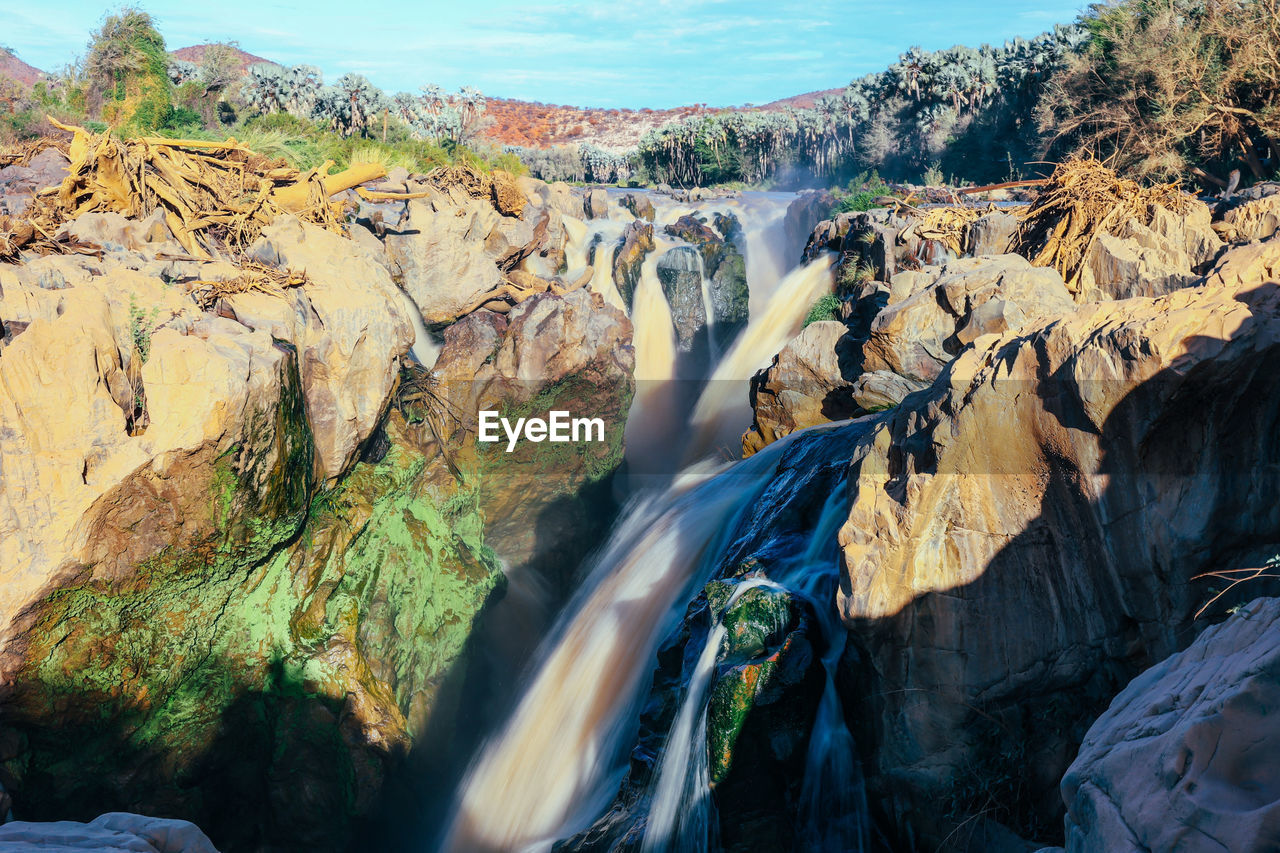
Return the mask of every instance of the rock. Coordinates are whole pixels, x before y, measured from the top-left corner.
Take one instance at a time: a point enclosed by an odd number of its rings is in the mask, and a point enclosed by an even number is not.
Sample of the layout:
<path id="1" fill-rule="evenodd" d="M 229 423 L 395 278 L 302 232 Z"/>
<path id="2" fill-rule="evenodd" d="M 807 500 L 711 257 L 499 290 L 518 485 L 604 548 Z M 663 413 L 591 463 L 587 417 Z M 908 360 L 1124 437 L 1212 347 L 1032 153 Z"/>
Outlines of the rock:
<path id="1" fill-rule="evenodd" d="M 836 198 L 830 192 L 823 190 L 806 190 L 799 193 L 798 197 L 790 203 L 785 214 L 784 227 L 789 257 L 794 258 L 797 253 L 801 252 L 818 223 L 828 219 L 829 215 L 836 203 Z"/>
<path id="2" fill-rule="evenodd" d="M 262 293 L 239 294 L 226 299 L 233 316 L 251 328 L 269 330 L 274 337 L 292 343 L 299 351 L 308 414 L 323 478 L 332 483 L 348 468 L 380 417 L 399 372 L 399 357 L 408 352 L 416 337 L 410 320 L 404 312 L 397 287 L 373 254 L 340 236 L 290 217 L 283 217 L 264 230 L 248 254 L 264 263 L 306 272 L 311 285 L 291 293 L 293 304 Z"/>
<path id="3" fill-rule="evenodd" d="M 749 320 L 749 293 L 744 256 L 736 251 L 726 251 L 719 260 L 708 286 L 714 321 L 716 342 L 722 351 L 726 351 Z"/>
<path id="4" fill-rule="evenodd" d="M 992 801 L 1013 804 L 1000 821 L 1025 839 L 1052 833 L 1062 811 L 1056 787 L 1084 729 L 1130 677 L 1176 650 L 1194 627 L 1191 616 L 1212 595 L 1196 575 L 1226 566 L 1255 565 L 1256 553 L 1280 540 L 1280 484 L 1274 446 L 1280 410 L 1257 404 L 1280 392 L 1280 287 L 1237 282 L 1183 289 L 1159 298 L 1096 303 L 1007 332 L 980 337 L 929 388 L 876 419 L 852 456 L 849 517 L 840 532 L 843 577 L 837 601 L 846 624 L 875 664 L 852 694 L 877 697 L 865 706 L 879 734 L 870 773 L 871 794 L 920 845 L 932 846 Z M 1218 267 L 1231 269 L 1234 251 Z"/>
<path id="5" fill-rule="evenodd" d="M 584 211 L 583 199 L 575 192 L 574 188 L 562 182 L 547 183 L 529 176 L 521 176 L 516 179 L 517 186 L 535 205 L 556 211 L 563 216 L 581 218 Z"/>
<path id="6" fill-rule="evenodd" d="M 210 840 L 193 824 L 186 821 L 150 818 L 124 813 L 108 813 L 88 822 L 60 821 L 45 823 L 13 822 L 0 826 L 0 846 L 11 853 L 81 853 L 85 851 L 132 851 L 136 853 L 218 853 Z"/>
<path id="7" fill-rule="evenodd" d="M 1068 852 L 1157 850 L 1214 851 L 1266 850 L 1280 846 L 1280 783 L 1273 769 L 1280 760 L 1280 731 L 1270 710 L 1280 704 L 1280 598 L 1254 600 L 1223 623 L 1205 630 L 1189 648 L 1164 660 L 1131 682 L 1087 732 L 1079 753 L 1062 781 L 1062 794 L 1067 806 L 1066 847 Z"/>
<path id="8" fill-rule="evenodd" d="M 667 251 L 657 262 L 657 276 L 670 307 L 676 334 L 678 348 L 682 352 L 689 352 L 694 348 L 695 340 L 706 327 L 707 317 L 702 288 L 702 262 L 697 251 L 689 246 L 680 246 Z"/>
<path id="9" fill-rule="evenodd" d="M 973 256 L 1003 255 L 1011 251 L 1012 239 L 1018 228 L 1018 219 L 1013 214 L 997 211 L 982 215 L 969 226 L 969 233 L 966 241 Z"/>
<path id="10" fill-rule="evenodd" d="M 1224 245 L 1210 225 L 1211 212 L 1202 202 L 1192 201 L 1185 215 L 1176 215 L 1159 206 L 1155 208 L 1150 227 L 1131 220 L 1115 233 L 1099 233 L 1090 249 L 1079 283 L 1078 300 L 1123 299 L 1135 296 L 1157 296 L 1194 284 Z"/>
<path id="11" fill-rule="evenodd" d="M 1073 304 L 1060 276 L 1053 269 L 1035 268 L 1019 256 L 1006 254 L 995 258 L 956 259 L 926 274 L 895 278 L 887 306 L 873 319 L 863 354 L 863 371 L 889 371 L 914 382 L 932 382 L 963 347 L 983 334 L 1017 328 L 1031 317 L 1041 317 L 1072 310 Z"/>
<path id="12" fill-rule="evenodd" d="M 607 218 L 609 214 L 608 207 L 608 194 L 603 188 L 595 188 L 587 191 L 584 200 L 583 208 L 587 219 Z"/>
<path id="13" fill-rule="evenodd" d="M 655 218 L 655 209 L 651 200 L 645 194 L 629 193 L 622 198 L 622 206 L 633 214 L 635 218 L 653 222 Z"/>
<path id="14" fill-rule="evenodd" d="M 118 249 L 145 250 L 183 255 L 188 254 L 176 241 L 165 222 L 163 210 L 159 209 L 145 220 L 131 220 L 115 213 L 86 213 L 62 226 L 59 233 L 75 240 L 103 247 L 109 251 Z"/>
<path id="15" fill-rule="evenodd" d="M 633 221 L 624 230 L 614 254 L 613 279 L 621 297 L 629 310 L 633 303 L 635 291 L 640 281 L 643 264 L 647 255 L 655 249 L 653 224 Z"/>
<path id="16" fill-rule="evenodd" d="M 861 411 L 871 413 L 883 411 L 897 406 L 910 394 L 927 387 L 925 383 L 911 380 L 890 371 L 871 371 L 860 374 L 852 384 L 850 393 L 854 404 Z"/>
<path id="17" fill-rule="evenodd" d="M 67 176 L 68 159 L 57 148 L 47 148 L 30 158 L 26 165 L 15 165 L 0 169 L 0 214 L 16 217 L 24 213 L 35 192 L 48 187 L 57 187 Z"/>
<path id="18" fill-rule="evenodd" d="M 561 214 L 550 200 L 557 196 L 549 185 L 520 184 L 519 192 L 534 200 L 519 217 L 503 216 L 488 199 L 473 199 L 458 190 L 445 194 L 418 184 L 413 188 L 428 192 L 430 197 L 409 201 L 397 226 L 387 230 L 384 241 L 394 276 L 419 308 L 428 327 L 451 323 L 477 305 L 482 295 L 501 284 L 503 273 L 529 261 L 549 276 L 556 273 L 562 260 L 565 235 Z"/>
<path id="19" fill-rule="evenodd" d="M 571 555 L 609 520 L 608 479 L 622 459 L 622 434 L 633 391 L 634 356 L 630 322 L 620 310 L 597 302 L 597 295 L 583 288 L 563 295 L 536 295 L 515 306 L 505 317 L 485 311 L 472 314 L 445 330 L 445 343 L 431 376 L 437 407 L 432 421 L 443 426 L 456 468 L 476 467 L 480 502 L 489 521 L 488 540 L 509 566 L 552 565 L 558 578 L 578 565 Z M 605 421 L 604 440 L 570 444 L 520 443 L 512 453 L 505 452 L 506 444 L 477 444 L 478 411 L 501 410 L 538 418 L 555 409 Z"/>
<path id="20" fill-rule="evenodd" d="M 844 419 L 853 415 L 855 408 L 851 395 L 852 383 L 843 377 L 839 362 L 838 345 L 848 331 L 842 322 L 820 321 L 810 324 L 775 357 L 772 365 L 756 374 L 751 380 L 750 397 L 753 413 L 753 425 L 742 438 L 743 457 L 751 455 L 769 443 L 798 430 L 821 423 Z"/>
<path id="21" fill-rule="evenodd" d="M 1265 188 L 1266 192 L 1255 192 L 1253 198 L 1245 198 L 1237 205 L 1232 207 L 1224 213 L 1222 223 L 1215 223 L 1219 232 L 1227 239 L 1233 242 L 1263 241 L 1272 238 L 1280 229 L 1280 185 L 1271 184 Z M 1263 188 L 1256 187 L 1251 189 L 1258 190 Z"/>

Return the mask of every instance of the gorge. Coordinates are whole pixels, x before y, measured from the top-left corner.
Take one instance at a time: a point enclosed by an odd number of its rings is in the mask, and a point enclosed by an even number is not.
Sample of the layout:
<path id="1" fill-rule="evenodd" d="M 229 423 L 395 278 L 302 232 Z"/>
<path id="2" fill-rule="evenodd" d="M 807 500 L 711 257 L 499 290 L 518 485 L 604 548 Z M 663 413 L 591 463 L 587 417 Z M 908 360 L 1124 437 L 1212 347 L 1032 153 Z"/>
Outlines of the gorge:
<path id="1" fill-rule="evenodd" d="M 0 266 L 0 783 L 17 820 L 0 825 L 0 843 L 64 843 L 68 820 L 167 850 L 950 851 L 1267 849 L 1277 843 L 1274 696 L 1277 676 L 1272 568 L 1280 558 L 1280 190 L 1268 183 L 1217 209 L 1182 191 L 1120 196 L 1066 273 L 1032 240 L 1028 214 L 1080 176 L 1065 166 L 1018 212 L 990 205 L 948 226 L 936 205 L 839 212 L 819 193 L 649 191 L 399 169 L 332 191 L 344 219 L 312 218 L 330 203 L 275 214 L 236 251 L 202 242 L 159 202 L 151 211 L 80 210 Z M 74 165 L 110 138 L 81 129 L 69 146 L 49 146 L 0 171 L 0 188 L 54 174 L 69 197 L 102 185 L 108 170 Z M 593 440 L 510 440 L 497 423 L 567 423 L 558 414 L 600 423 Z M 192 149 L 153 140 L 147 144 L 184 169 Z"/>

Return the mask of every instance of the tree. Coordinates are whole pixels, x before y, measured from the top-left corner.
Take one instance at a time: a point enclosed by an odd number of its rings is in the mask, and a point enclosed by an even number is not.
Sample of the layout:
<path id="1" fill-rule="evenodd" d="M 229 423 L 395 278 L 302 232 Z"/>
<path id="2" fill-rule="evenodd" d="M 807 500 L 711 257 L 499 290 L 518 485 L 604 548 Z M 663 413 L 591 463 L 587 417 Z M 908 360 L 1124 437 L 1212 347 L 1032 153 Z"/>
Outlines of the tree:
<path id="1" fill-rule="evenodd" d="M 1189 171 L 1208 183 L 1225 184 L 1221 176 L 1240 161 L 1260 180 L 1269 172 L 1262 158 L 1279 161 L 1280 122 L 1280 0 L 1123 0 L 1091 6 L 1082 20 L 1090 35 L 1086 51 L 1056 76 L 1039 116 L 1041 126 L 1052 133 L 1052 154 L 1091 153 L 1111 160 L 1121 170 L 1160 178 L 1177 177 Z"/>
<path id="2" fill-rule="evenodd" d="M 91 37 L 85 62 L 86 72 L 94 88 L 107 103 L 102 113 L 105 120 L 120 124 L 131 124 L 141 129 L 150 130 L 162 126 L 171 115 L 169 65 L 163 39 L 158 32 L 150 15 L 136 7 L 125 7 L 116 13 L 105 16 L 98 30 Z"/>
<path id="3" fill-rule="evenodd" d="M 202 56 L 199 68 L 199 79 L 204 89 L 204 97 L 223 91 L 233 84 L 239 82 L 244 75 L 242 68 L 238 46 L 234 43 L 214 43 L 206 46 Z"/>

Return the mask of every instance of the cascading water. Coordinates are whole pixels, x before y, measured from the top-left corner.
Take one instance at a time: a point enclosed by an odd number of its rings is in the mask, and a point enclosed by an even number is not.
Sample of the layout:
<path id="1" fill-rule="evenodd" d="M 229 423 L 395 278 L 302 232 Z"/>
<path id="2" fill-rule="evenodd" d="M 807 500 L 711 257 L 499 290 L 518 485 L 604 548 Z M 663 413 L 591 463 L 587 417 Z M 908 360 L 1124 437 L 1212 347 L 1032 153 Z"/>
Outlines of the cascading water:
<path id="1" fill-rule="evenodd" d="M 780 263 L 786 196 L 749 195 L 696 207 L 656 197 L 655 250 L 644 260 L 632 304 L 637 387 L 626 429 L 627 459 L 633 470 L 630 502 L 582 586 L 547 636 L 512 716 L 476 757 L 461 789 L 443 850 L 456 851 L 544 850 L 589 826 L 609 804 L 625 774 L 658 644 L 680 623 L 686 604 L 711 577 L 745 513 L 774 476 L 778 459 L 793 437 L 775 443 L 747 460 L 717 467 L 703 457 L 749 425 L 746 380 L 797 332 L 811 303 L 833 286 L 829 260 L 823 259 L 783 275 Z M 833 498 L 806 549 L 778 577 L 741 581 L 730 602 L 752 589 L 770 585 L 809 599 L 824 635 L 827 681 L 810 742 L 802 799 L 805 849 L 861 850 L 865 834 L 857 765 L 832 675 L 844 641 L 833 607 L 837 563 L 835 536 L 845 504 Z M 694 210 L 731 212 L 742 222 L 751 312 L 749 324 L 710 374 L 684 388 L 671 309 L 656 272 L 663 253 L 685 244 L 664 234 L 661 227 Z M 708 693 L 721 659 L 724 625 L 715 624 L 684 682 L 683 696 L 651 787 L 644 850 L 715 849 L 716 820 L 708 780 L 706 725 Z M 595 269 L 590 286 L 614 304 L 613 251 L 622 226 L 605 220 L 581 221 L 565 217 L 572 244 L 565 250 L 568 269 L 585 267 L 595 243 Z M 637 462 L 651 473 L 654 458 L 694 460 L 680 474 L 635 478 Z M 714 310 L 703 273 L 703 297 L 709 321 Z"/>
<path id="2" fill-rule="evenodd" d="M 635 731 L 638 705 L 657 644 L 679 619 L 683 601 L 714 563 L 718 545 L 756 492 L 767 483 L 773 459 L 783 446 L 781 442 L 713 478 L 704 466 L 680 476 L 662 496 L 639 496 L 621 520 L 585 585 L 550 636 L 553 641 L 514 714 L 497 738 L 487 745 L 467 778 L 445 849 L 453 852 L 541 849 L 587 825 L 608 802 L 625 768 L 625 746 Z"/>

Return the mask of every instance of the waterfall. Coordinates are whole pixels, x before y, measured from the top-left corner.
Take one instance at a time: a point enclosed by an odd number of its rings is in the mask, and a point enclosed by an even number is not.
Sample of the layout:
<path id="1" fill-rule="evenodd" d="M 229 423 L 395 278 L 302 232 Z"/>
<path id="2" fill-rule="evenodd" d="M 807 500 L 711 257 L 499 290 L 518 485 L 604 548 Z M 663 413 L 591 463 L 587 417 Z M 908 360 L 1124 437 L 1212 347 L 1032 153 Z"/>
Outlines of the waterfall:
<path id="1" fill-rule="evenodd" d="M 415 331 L 415 340 L 411 348 L 411 352 L 414 358 L 423 368 L 430 370 L 435 364 L 442 348 L 432 337 L 426 327 L 419 307 L 405 291 L 397 288 L 401 305 L 411 321 Z"/>
<path id="2" fill-rule="evenodd" d="M 790 272 L 778 285 L 763 311 L 753 315 L 747 327 L 717 366 L 695 406 L 691 418 L 692 435 L 685 451 L 685 459 L 697 459 L 719 448 L 726 448 L 734 455 L 740 452 L 740 436 L 750 424 L 751 416 L 746 383 L 759 369 L 768 366 L 773 357 L 802 329 L 804 320 L 813 303 L 833 287 L 832 258 L 824 256 Z"/>
<path id="3" fill-rule="evenodd" d="M 679 622 L 687 598 L 704 582 L 740 514 L 768 482 L 783 441 L 712 476 L 712 469 L 701 465 L 677 478 L 664 494 L 638 496 L 616 528 L 584 586 L 549 635 L 551 642 L 540 654 L 541 661 L 514 714 L 498 736 L 487 744 L 465 781 L 455 817 L 444 848 L 450 852 L 540 849 L 587 826 L 609 802 L 625 770 L 626 747 L 636 731 L 639 707 L 658 642 Z"/>
<path id="4" fill-rule="evenodd" d="M 590 826 L 610 804 L 626 774 L 659 644 L 679 625 L 688 603 L 711 578 L 746 514 L 775 476 L 780 455 L 795 438 L 827 427 L 796 433 L 739 462 L 725 463 L 703 458 L 719 444 L 738 436 L 748 426 L 747 380 L 797 333 L 812 302 L 832 287 L 831 260 L 825 258 L 781 274 L 785 197 L 718 200 L 716 209 L 734 212 L 744 224 L 751 319 L 706 381 L 682 378 L 671 311 L 656 272 L 663 253 L 684 243 L 664 234 L 661 226 L 696 208 L 656 197 L 655 250 L 644 260 L 632 307 L 637 387 L 625 433 L 628 464 L 633 467 L 629 501 L 603 548 L 591 560 L 585 581 L 546 636 L 507 723 L 482 748 L 468 769 L 442 849 L 451 852 L 543 851 Z M 769 586 L 809 600 L 822 634 L 826 682 L 810 739 L 798 812 L 803 849 L 861 851 L 867 842 L 859 767 L 832 676 L 844 650 L 844 632 L 833 607 L 838 569 L 836 532 L 848 511 L 842 483 L 827 503 L 805 549 L 763 577 L 740 581 L 728 603 L 752 589 Z M 720 617 L 684 675 L 680 703 L 650 784 L 642 845 L 645 850 L 716 850 L 718 822 L 711 799 L 706 734 L 709 696 L 722 660 L 726 628 Z M 598 244 L 591 287 L 611 301 L 616 296 L 610 260 L 621 228 L 604 220 L 584 222 L 566 216 L 568 265 L 585 266 L 592 243 Z M 635 476 L 635 467 L 654 474 L 653 460 L 666 460 L 672 468 L 658 477 Z M 702 286 L 709 319 L 714 312 L 704 271 Z M 675 473 L 680 459 L 693 462 Z"/>

